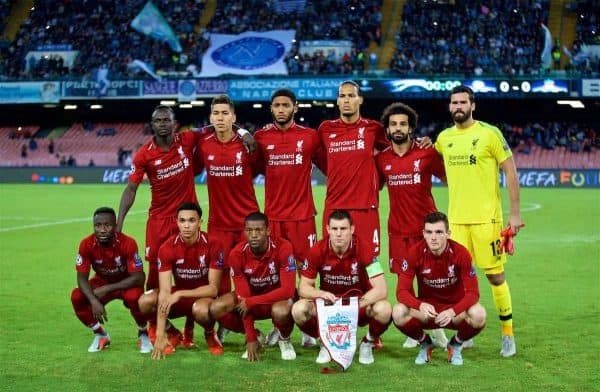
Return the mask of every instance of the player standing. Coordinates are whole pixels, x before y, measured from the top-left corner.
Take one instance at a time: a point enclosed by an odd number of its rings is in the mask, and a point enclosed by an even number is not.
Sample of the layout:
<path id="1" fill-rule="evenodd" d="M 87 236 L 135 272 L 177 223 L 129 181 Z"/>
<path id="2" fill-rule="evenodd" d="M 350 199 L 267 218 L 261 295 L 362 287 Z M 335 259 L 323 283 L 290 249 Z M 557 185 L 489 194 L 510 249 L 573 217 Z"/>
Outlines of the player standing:
<path id="1" fill-rule="evenodd" d="M 515 236 L 523 225 L 520 215 L 520 204 L 519 185 L 515 163 L 509 146 L 498 128 L 473 118 L 475 108 L 474 95 L 471 89 L 462 85 L 454 88 L 450 95 L 449 110 L 455 125 L 441 132 L 435 144 L 436 148 L 443 158 L 448 182 L 449 201 L 448 214 L 453 238 L 467 248 L 473 256 L 476 266 L 483 269 L 491 285 L 494 302 L 500 319 L 502 330 L 502 347 L 500 353 L 503 357 L 514 356 L 516 352 L 512 321 L 512 303 L 509 288 L 505 278 L 504 267 L 506 256 L 500 249 L 503 220 L 499 184 L 499 167 L 504 171 L 510 202 L 510 211 L 508 223 Z"/>
<path id="2" fill-rule="evenodd" d="M 248 154 L 241 139 L 233 130 L 233 125 L 236 119 L 233 101 L 226 95 L 219 95 L 212 100 L 210 120 L 216 131 L 201 139 L 198 145 L 206 172 L 209 203 L 208 233 L 213 237 L 219 238 L 222 242 L 225 254 L 228 255 L 233 246 L 242 240 L 245 217 L 250 213 L 259 209 L 254 190 L 253 179 L 259 170 L 257 154 Z"/>
<path id="3" fill-rule="evenodd" d="M 357 230 L 355 234 L 362 246 L 370 248 L 375 256 L 379 254 L 380 238 L 380 228 L 378 210 L 378 188 L 377 175 L 374 158 L 375 150 L 384 150 L 389 144 L 382 126 L 379 122 L 360 117 L 360 108 L 363 102 L 358 84 L 352 81 L 344 81 L 339 85 L 337 103 L 340 113 L 340 119 L 324 121 L 319 127 L 318 131 L 326 156 L 327 178 L 327 191 L 323 216 L 323 233 L 325 237 L 328 217 L 333 210 L 343 209 L 349 212 Z"/>
<path id="4" fill-rule="evenodd" d="M 269 228 L 272 236 L 284 238 L 292 243 L 298 267 L 307 256 L 309 250 L 317 240 L 315 219 L 316 211 L 313 199 L 311 182 L 312 164 L 319 159 L 321 150 L 319 136 L 315 130 L 295 124 L 294 117 L 298 109 L 295 93 L 287 89 L 281 89 L 274 92 L 271 99 L 271 112 L 274 121 L 256 132 L 254 136 L 260 150 L 265 173 L 265 213 L 269 218 Z M 309 347 L 316 345 L 316 341 L 311 337 L 303 333 L 301 345 Z M 274 345 L 279 337 L 275 328 L 267 337 L 269 344 Z"/>
<path id="5" fill-rule="evenodd" d="M 423 239 L 422 231 L 424 218 L 430 213 L 437 211 L 431 191 L 433 175 L 445 182 L 445 174 L 442 159 L 434 148 L 419 149 L 412 135 L 417 126 L 418 115 L 412 108 L 402 103 L 393 103 L 384 109 L 381 121 L 386 131 L 386 134 L 392 145 L 376 156 L 376 162 L 380 183 L 387 185 L 390 209 L 388 220 L 388 242 L 390 271 L 399 275 L 402 261 L 406 258 L 410 247 Z M 447 340 L 442 328 L 432 331 L 436 342 L 440 347 L 446 348 Z M 403 347 L 416 347 L 418 343 L 409 336 Z"/>
<path id="6" fill-rule="evenodd" d="M 115 212 L 112 208 L 102 207 L 96 210 L 93 215 L 94 233 L 86 237 L 80 242 L 76 265 L 78 287 L 71 292 L 71 301 L 76 314 L 80 321 L 85 325 L 91 328 L 95 335 L 92 343 L 88 349 L 89 352 L 97 352 L 102 350 L 111 343 L 108 333 L 101 325 L 108 321 L 106 309 L 104 305 L 115 299 L 121 299 L 138 325 L 138 345 L 141 353 L 149 353 L 152 349 L 146 326 L 146 319 L 138 307 L 138 298 L 142 295 L 145 276 L 143 270 L 143 263 L 138 253 L 138 248 L 134 239 L 120 232 L 116 232 L 116 217 Z M 88 281 L 91 268 L 95 271 L 95 275 Z"/>
<path id="7" fill-rule="evenodd" d="M 414 363 L 421 365 L 429 362 L 434 345 L 430 336 L 423 331 L 424 328 L 449 328 L 457 330 L 457 334 L 453 336 L 448 344 L 448 362 L 453 365 L 462 365 L 462 343 L 476 335 L 485 327 L 486 311 L 478 302 L 479 296 L 478 284 L 471 256 L 466 248 L 449 238 L 448 221 L 444 213 L 433 212 L 424 219 L 423 240 L 411 247 L 406 258 L 401 262 L 396 294 L 398 302 L 393 309 L 393 322 L 405 334 L 420 342 L 421 349 Z M 413 281 L 416 276 L 418 285 L 418 297 L 414 294 Z"/>

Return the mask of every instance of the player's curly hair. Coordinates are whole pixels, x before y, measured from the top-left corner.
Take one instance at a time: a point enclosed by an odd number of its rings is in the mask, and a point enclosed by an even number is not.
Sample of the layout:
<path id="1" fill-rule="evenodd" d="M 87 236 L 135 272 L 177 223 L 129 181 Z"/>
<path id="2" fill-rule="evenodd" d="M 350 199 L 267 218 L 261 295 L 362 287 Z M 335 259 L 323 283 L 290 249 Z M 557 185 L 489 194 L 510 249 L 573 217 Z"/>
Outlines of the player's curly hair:
<path id="1" fill-rule="evenodd" d="M 389 118 L 393 115 L 399 114 L 403 114 L 407 115 L 408 119 L 409 126 L 411 130 L 415 130 L 417 126 L 418 122 L 418 115 L 414 109 L 409 106 L 405 104 L 400 102 L 389 104 L 384 110 L 381 118 L 381 122 L 386 130 L 389 126 Z"/>

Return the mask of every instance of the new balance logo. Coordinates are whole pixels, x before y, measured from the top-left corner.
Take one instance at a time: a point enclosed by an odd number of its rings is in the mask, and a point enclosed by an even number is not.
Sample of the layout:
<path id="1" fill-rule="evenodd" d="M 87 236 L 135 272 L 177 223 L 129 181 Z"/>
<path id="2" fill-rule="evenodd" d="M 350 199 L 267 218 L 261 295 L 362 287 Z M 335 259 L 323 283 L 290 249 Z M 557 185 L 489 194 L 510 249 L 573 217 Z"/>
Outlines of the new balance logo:
<path id="1" fill-rule="evenodd" d="M 215 156 L 214 158 L 214 155 L 208 155 L 207 160 L 211 161 L 214 160 Z"/>
<path id="2" fill-rule="evenodd" d="M 177 264 L 175 265 L 183 264 L 185 260 L 183 259 L 177 259 L 175 264 Z"/>
<path id="3" fill-rule="evenodd" d="M 392 166 L 388 164 L 388 165 L 385 166 L 384 170 L 389 171 L 391 170 Z"/>
<path id="4" fill-rule="evenodd" d="M 157 166 L 161 164 L 162 162 L 162 160 L 161 159 L 157 159 L 154 163 L 155 166 Z"/>
<path id="5" fill-rule="evenodd" d="M 331 134 L 330 133 L 329 138 L 332 139 L 336 138 L 337 134 Z"/>
<path id="6" fill-rule="evenodd" d="M 271 150 L 275 149 L 275 145 L 271 144 L 266 147 L 267 150 Z"/>

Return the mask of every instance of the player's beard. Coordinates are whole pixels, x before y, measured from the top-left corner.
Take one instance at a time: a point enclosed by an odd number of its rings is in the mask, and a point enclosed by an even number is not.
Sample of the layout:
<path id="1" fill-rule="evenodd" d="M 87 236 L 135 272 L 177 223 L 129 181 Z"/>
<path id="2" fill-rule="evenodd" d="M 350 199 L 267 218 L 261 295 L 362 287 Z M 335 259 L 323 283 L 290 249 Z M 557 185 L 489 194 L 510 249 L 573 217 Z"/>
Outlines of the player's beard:
<path id="1" fill-rule="evenodd" d="M 472 112 L 470 109 L 464 112 L 458 110 L 452 113 L 452 118 L 455 123 L 461 124 L 467 121 L 471 116 Z"/>
<path id="2" fill-rule="evenodd" d="M 289 124 L 290 124 L 293 119 L 294 114 L 292 113 L 283 120 L 279 119 L 274 115 L 273 116 L 275 122 L 278 126 L 283 127 Z"/>
<path id="3" fill-rule="evenodd" d="M 401 145 L 405 143 L 409 140 L 410 134 L 411 133 L 403 133 L 400 132 L 392 134 L 389 135 L 390 139 L 393 143 L 397 145 Z"/>

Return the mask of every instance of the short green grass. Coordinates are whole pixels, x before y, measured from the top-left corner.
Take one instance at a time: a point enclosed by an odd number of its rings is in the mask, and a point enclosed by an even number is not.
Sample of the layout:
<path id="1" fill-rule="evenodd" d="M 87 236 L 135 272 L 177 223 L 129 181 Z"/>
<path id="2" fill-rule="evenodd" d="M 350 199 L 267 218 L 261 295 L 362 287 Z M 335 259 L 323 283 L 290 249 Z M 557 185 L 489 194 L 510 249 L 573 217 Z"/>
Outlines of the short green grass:
<path id="1" fill-rule="evenodd" d="M 93 335 L 75 318 L 69 299 L 70 292 L 76 283 L 74 265 L 79 240 L 92 231 L 91 215 L 96 206 L 107 205 L 117 208 L 122 186 L 110 185 L 1 185 L 0 191 L 0 389 L 20 391 L 51 390 L 81 391 L 104 390 L 176 391 L 195 390 L 218 391 L 261 390 L 310 391 L 365 390 L 481 391 L 490 390 L 598 390 L 600 385 L 599 352 L 600 315 L 598 305 L 600 290 L 600 192 L 593 190 L 522 189 L 523 218 L 527 225 L 516 241 L 517 252 L 506 267 L 513 298 L 515 331 L 518 350 L 517 357 L 506 359 L 499 357 L 500 330 L 487 283 L 481 279 L 481 301 L 489 312 L 488 326 L 476 340 L 476 348 L 464 352 L 465 365 L 456 369 L 445 362 L 445 353 L 436 350 L 431 365 L 419 367 L 413 364 L 416 349 L 402 349 L 403 335 L 392 326 L 383 337 L 385 348 L 377 353 L 375 365 L 363 366 L 355 362 L 346 374 L 319 375 L 320 366 L 314 363 L 318 350 L 297 347 L 298 359 L 290 362 L 280 360 L 278 348 L 269 348 L 259 363 L 248 363 L 241 359 L 243 336 L 229 335 L 225 345 L 225 356 L 210 357 L 202 339 L 197 339 L 198 348 L 180 351 L 159 363 L 137 352 L 135 326 L 127 311 L 118 301 L 108 305 L 109 322 L 105 325 L 111 335 L 112 345 L 105 351 L 94 354 L 86 353 Z M 125 231 L 136 238 L 140 247 L 144 244 L 144 227 L 149 195 L 148 187 L 142 186 L 125 226 Z M 442 211 L 446 205 L 446 188 L 435 188 L 435 196 Z M 387 196 L 383 192 L 381 212 L 383 230 L 387 217 Z M 324 187 L 318 186 L 315 191 L 319 211 L 324 197 Z M 390 300 L 394 301 L 395 278 L 388 274 Z M 381 261 L 387 264 L 387 244 L 384 233 Z M 200 200 L 207 200 L 205 187 L 198 186 Z M 271 326 L 263 320 L 258 326 L 266 332 Z M 293 341 L 299 342 L 299 332 L 294 330 Z M 196 327 L 197 336 L 201 336 L 201 329 Z"/>

